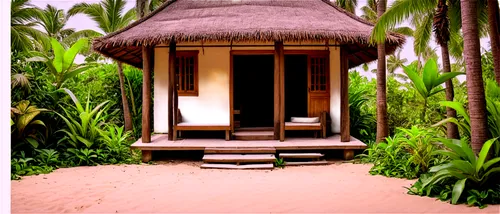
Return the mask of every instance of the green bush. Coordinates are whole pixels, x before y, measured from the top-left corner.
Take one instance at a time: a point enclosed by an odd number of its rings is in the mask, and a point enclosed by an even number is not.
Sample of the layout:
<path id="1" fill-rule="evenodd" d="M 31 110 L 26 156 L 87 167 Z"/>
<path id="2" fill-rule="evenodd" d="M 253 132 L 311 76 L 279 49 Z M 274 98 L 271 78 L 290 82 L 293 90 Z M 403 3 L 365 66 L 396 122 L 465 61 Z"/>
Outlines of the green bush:
<path id="1" fill-rule="evenodd" d="M 373 163 L 374 165 L 370 170 L 370 174 L 375 175 L 383 175 L 389 177 L 394 177 L 411 179 L 416 178 L 421 174 L 426 173 L 428 168 L 442 162 L 442 158 L 437 157 L 433 154 L 433 150 L 438 146 L 435 144 L 436 138 L 436 131 L 432 129 L 423 129 L 415 126 L 410 129 L 401 128 L 399 132 L 392 137 L 386 138 L 386 142 L 382 142 L 374 145 L 366 150 L 364 154 L 358 155 L 360 161 L 366 163 Z"/>
<path id="2" fill-rule="evenodd" d="M 441 150 L 435 151 L 435 153 L 446 157 L 450 159 L 444 163 L 430 168 L 428 175 L 422 175 L 417 182 L 409 190 L 410 194 L 430 196 L 436 196 L 443 200 L 449 200 L 451 197 L 451 203 L 456 204 L 460 201 L 466 201 L 469 205 L 473 205 L 483 207 L 488 203 L 500 203 L 500 194 L 494 191 L 499 189 L 500 160 L 499 156 L 491 156 L 490 150 L 493 144 L 500 144 L 496 138 L 486 141 L 482 148 L 479 155 L 475 155 L 467 140 L 458 140 L 442 139 L 442 143 L 445 148 Z"/>

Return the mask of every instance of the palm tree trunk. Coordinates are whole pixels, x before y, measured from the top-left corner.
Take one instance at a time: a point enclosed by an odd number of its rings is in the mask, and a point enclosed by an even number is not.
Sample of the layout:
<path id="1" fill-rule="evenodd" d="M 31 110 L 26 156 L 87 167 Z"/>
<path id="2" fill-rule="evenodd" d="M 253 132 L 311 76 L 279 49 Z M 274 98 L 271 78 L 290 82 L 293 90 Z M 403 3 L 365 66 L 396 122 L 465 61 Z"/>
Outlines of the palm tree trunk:
<path id="1" fill-rule="evenodd" d="M 482 74 L 479 34 L 477 16 L 477 0 L 461 0 L 462 28 L 464 39 L 464 56 L 466 64 L 466 73 L 467 93 L 469 101 L 468 103 L 471 125 L 471 145 L 473 150 L 477 153 L 481 150 L 482 146 L 488 137 L 488 133 L 486 109 L 485 96 Z"/>
<path id="2" fill-rule="evenodd" d="M 449 52 L 448 43 L 443 43 L 445 44 L 441 44 L 441 49 L 443 68 L 443 72 L 451 72 L 451 68 Z M 459 134 L 458 126 L 454 123 L 449 122 L 448 124 L 447 122 L 447 137 L 451 139 L 460 139 Z M 446 95 L 446 100 L 449 101 L 453 101 L 454 99 L 454 88 L 453 84 L 452 79 L 449 80 L 445 82 L 446 87 L 445 91 Z M 456 111 L 452 108 L 447 107 L 446 109 L 447 113 L 447 118 L 455 118 L 456 116 Z"/>
<path id="3" fill-rule="evenodd" d="M 384 141 L 388 134 L 387 108 L 387 104 L 386 77 L 386 56 L 385 43 L 383 42 L 377 44 L 378 61 L 377 64 L 377 76 L 376 74 L 377 80 L 377 126 L 376 143 Z M 378 0 L 377 11 L 379 17 L 385 13 L 386 9 L 386 0 Z"/>
<path id="4" fill-rule="evenodd" d="M 498 1 L 496 0 L 488 0 L 487 5 L 488 3 L 487 9 L 488 7 L 488 18 L 489 30 L 491 49 L 494 61 L 494 68 L 495 78 L 498 84 L 500 84 L 500 46 L 499 19 L 499 8 Z"/>
<path id="5" fill-rule="evenodd" d="M 148 13 L 149 13 L 149 8 L 147 6 L 147 0 L 136 0 L 136 14 L 138 19 L 142 18 L 143 17 Z"/>
<path id="6" fill-rule="evenodd" d="M 125 131 L 131 131 L 133 128 L 132 117 L 130 112 L 128 100 L 125 89 L 124 76 L 123 72 L 122 63 L 121 62 L 117 62 L 118 73 L 120 85 L 120 89 L 122 101 L 123 109 L 124 121 Z"/>

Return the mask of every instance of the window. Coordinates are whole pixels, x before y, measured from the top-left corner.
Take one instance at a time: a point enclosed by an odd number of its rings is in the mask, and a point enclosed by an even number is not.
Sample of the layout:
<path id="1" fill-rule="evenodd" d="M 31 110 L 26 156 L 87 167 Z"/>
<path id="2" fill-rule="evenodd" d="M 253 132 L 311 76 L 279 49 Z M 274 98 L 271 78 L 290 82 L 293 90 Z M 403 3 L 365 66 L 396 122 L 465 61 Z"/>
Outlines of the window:
<path id="1" fill-rule="evenodd" d="M 310 80 L 310 90 L 314 92 L 324 92 L 328 90 L 327 86 L 328 74 L 328 58 L 324 56 L 310 56 L 310 73 L 311 71 Z"/>
<path id="2" fill-rule="evenodd" d="M 179 96 L 198 96 L 198 51 L 178 51 L 176 54 L 176 68 L 177 88 Z"/>

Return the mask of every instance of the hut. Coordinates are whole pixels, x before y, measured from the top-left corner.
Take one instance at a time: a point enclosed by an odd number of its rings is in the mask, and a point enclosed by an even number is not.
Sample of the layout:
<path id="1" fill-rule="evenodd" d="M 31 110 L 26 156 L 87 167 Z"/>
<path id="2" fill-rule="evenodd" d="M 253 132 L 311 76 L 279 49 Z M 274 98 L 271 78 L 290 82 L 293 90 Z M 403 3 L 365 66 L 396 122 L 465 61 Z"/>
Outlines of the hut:
<path id="1" fill-rule="evenodd" d="M 348 69 L 377 59 L 377 47 L 370 42 L 372 24 L 336 6 L 328 0 L 170 0 L 145 17 L 118 31 L 94 40 L 92 49 L 108 57 L 143 69 L 142 137 L 135 145 L 143 150 L 146 155 L 149 150 L 207 148 L 199 144 L 188 147 L 188 131 L 218 131 L 224 140 L 270 140 L 276 145 L 286 145 L 285 134 L 306 131 L 318 133 L 325 142 L 353 142 L 350 134 L 348 94 Z M 385 45 L 388 55 L 404 43 L 404 37 L 390 32 L 386 37 Z M 171 141 L 179 141 L 179 133 L 184 140 L 186 147 L 172 146 Z M 149 106 L 153 98 L 154 109 Z M 313 147 L 302 147 L 295 145 L 296 149 Z M 228 146 L 232 143 L 220 141 Z M 302 142 L 307 145 L 307 138 Z"/>

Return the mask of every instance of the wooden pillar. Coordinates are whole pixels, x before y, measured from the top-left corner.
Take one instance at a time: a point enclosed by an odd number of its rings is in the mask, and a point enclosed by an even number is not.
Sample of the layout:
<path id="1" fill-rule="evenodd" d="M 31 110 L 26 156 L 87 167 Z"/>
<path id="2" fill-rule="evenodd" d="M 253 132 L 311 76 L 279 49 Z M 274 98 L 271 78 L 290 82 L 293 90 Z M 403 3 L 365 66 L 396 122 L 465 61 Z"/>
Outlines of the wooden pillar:
<path id="1" fill-rule="evenodd" d="M 168 140 L 170 141 L 174 140 L 173 135 L 174 137 L 174 118 L 177 116 L 176 111 L 174 114 L 174 91 L 176 91 L 175 82 L 175 71 L 176 49 L 176 45 L 175 41 L 171 41 L 169 47 L 169 67 L 168 72 L 169 70 L 168 97 Z"/>
<path id="2" fill-rule="evenodd" d="M 274 63 L 274 139 L 276 140 L 280 139 L 280 53 L 279 55 L 280 44 L 279 42 L 275 42 Z"/>
<path id="3" fill-rule="evenodd" d="M 348 70 L 349 66 L 348 65 L 347 51 L 345 47 L 341 47 L 341 66 L 340 75 L 341 97 L 341 104 L 340 102 L 341 113 L 340 118 L 341 116 L 341 142 L 350 142 L 350 129 L 349 106 L 349 95 L 348 91 L 349 87 L 349 77 Z"/>
<path id="4" fill-rule="evenodd" d="M 279 106 L 279 114 L 280 134 L 280 140 L 282 143 L 285 139 L 285 79 L 284 58 L 284 51 L 283 42 L 277 42 L 277 47 L 276 51 L 278 52 L 279 58 L 279 101 L 280 99 Z"/>
<path id="5" fill-rule="evenodd" d="M 150 143 L 151 141 L 151 82 L 151 78 L 153 70 L 154 64 L 153 65 L 154 47 L 142 47 L 143 69 L 143 89 L 142 94 L 143 92 L 142 99 L 142 143 Z"/>

